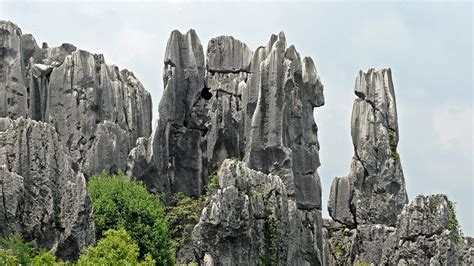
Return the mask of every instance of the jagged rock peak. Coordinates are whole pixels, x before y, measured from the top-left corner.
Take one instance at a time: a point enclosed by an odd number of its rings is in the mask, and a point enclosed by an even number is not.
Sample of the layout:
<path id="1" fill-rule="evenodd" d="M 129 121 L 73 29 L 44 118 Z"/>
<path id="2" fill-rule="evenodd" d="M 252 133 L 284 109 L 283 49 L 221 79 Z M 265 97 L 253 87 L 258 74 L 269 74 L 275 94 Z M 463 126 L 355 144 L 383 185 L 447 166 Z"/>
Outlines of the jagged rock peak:
<path id="1" fill-rule="evenodd" d="M 35 239 L 39 247 L 51 250 L 63 259 L 76 259 L 81 249 L 94 242 L 95 233 L 91 202 L 86 191 L 86 182 L 83 174 L 74 172 L 71 161 L 64 151 L 54 127 L 49 124 L 22 118 L 11 120 L 7 118 L 0 118 L 0 198 L 4 198 L 0 206 L 0 236 L 6 236 L 13 232 L 21 233 L 26 239 Z"/>
<path id="2" fill-rule="evenodd" d="M 0 87 L 6 88 L 0 91 L 0 117 L 9 117 L 14 119 L 22 116 L 54 125 L 67 154 L 73 159 L 73 166 L 76 171 L 81 171 L 88 176 L 105 170 L 111 172 L 118 170 L 126 170 L 127 156 L 139 137 L 148 137 L 151 132 L 152 106 L 150 93 L 144 89 L 142 85 L 131 72 L 107 65 L 103 56 L 78 49 L 72 44 L 65 43 L 60 46 L 50 48 L 46 45 L 40 48 L 31 34 L 22 34 L 18 27 L 10 22 L 0 21 L 0 41 L 2 45 L 2 52 L 0 58 Z M 112 135 L 101 136 L 105 132 Z"/>
<path id="3" fill-rule="evenodd" d="M 354 226 L 358 224 L 381 224 L 394 225 L 398 216 L 407 200 L 404 177 L 397 148 L 399 137 L 395 96 L 390 69 L 375 70 L 370 68 L 367 72 L 360 71 L 357 77 L 354 91 L 358 98 L 354 101 L 351 126 L 351 132 L 355 154 L 352 161 L 349 176 L 334 179 L 328 204 L 328 209 L 332 218 L 349 226 Z"/>

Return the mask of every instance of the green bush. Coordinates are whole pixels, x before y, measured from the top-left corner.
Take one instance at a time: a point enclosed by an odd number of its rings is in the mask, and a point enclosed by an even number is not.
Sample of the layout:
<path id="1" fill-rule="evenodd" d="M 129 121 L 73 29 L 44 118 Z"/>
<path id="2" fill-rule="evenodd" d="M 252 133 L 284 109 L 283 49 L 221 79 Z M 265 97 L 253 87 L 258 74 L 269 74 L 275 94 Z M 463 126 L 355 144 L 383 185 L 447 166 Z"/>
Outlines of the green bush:
<path id="1" fill-rule="evenodd" d="M 117 230 L 110 229 L 104 232 L 104 237 L 97 242 L 95 246 L 89 246 L 83 250 L 78 261 L 78 265 L 155 265 L 155 262 L 148 253 L 144 257 L 144 261 L 139 262 L 139 247 L 132 239 L 125 229 L 121 228 Z"/>
<path id="2" fill-rule="evenodd" d="M 0 238 L 0 242 L 4 249 L 5 249 L 2 253 L 2 260 L 5 255 L 5 260 L 9 259 L 11 260 L 14 258 L 20 264 L 24 265 L 32 263 L 32 258 L 35 254 L 34 246 L 36 245 L 34 241 L 29 242 L 25 241 L 21 235 L 17 233 L 13 233 L 8 236 L 3 238 Z"/>
<path id="3" fill-rule="evenodd" d="M 449 223 L 448 229 L 452 231 L 454 231 L 453 234 L 453 240 L 458 243 L 461 243 L 464 237 L 459 224 L 456 214 L 456 203 L 452 201 L 448 200 Z"/>
<path id="4" fill-rule="evenodd" d="M 13 233 L 8 236 L 4 238 L 0 238 L 0 242 L 3 249 L 0 249 L 0 265 L 56 265 L 62 263 L 59 259 L 54 256 L 50 251 L 42 250 L 44 249 L 37 250 L 35 241 L 25 241 L 21 235 L 17 233 Z"/>
<path id="5" fill-rule="evenodd" d="M 219 182 L 219 178 L 217 170 L 216 169 L 209 177 L 209 182 L 207 186 L 207 194 L 208 194 L 212 191 L 216 189 L 220 188 Z"/>
<path id="6" fill-rule="evenodd" d="M 61 264 L 61 261 L 56 257 L 49 251 L 44 250 L 40 250 L 36 256 L 34 258 L 33 256 L 32 263 L 34 265 L 56 265 Z"/>
<path id="7" fill-rule="evenodd" d="M 141 182 L 133 181 L 128 181 L 124 175 L 120 173 L 119 174 L 108 176 L 104 174 L 91 177 L 88 183 L 88 191 L 93 203 L 93 213 L 95 221 L 97 238 L 100 238 L 106 230 L 124 228 L 138 244 L 140 257 L 144 257 L 148 252 L 159 263 L 165 265 L 172 265 L 174 262 L 174 256 L 165 217 L 164 207 L 158 196 L 149 193 Z"/>
<path id="8" fill-rule="evenodd" d="M 166 215 L 168 223 L 173 244 L 173 245 L 177 251 L 185 242 L 189 240 L 193 227 L 199 222 L 201 211 L 203 207 L 203 199 L 200 198 L 196 199 L 191 198 L 187 196 L 184 193 L 180 192 L 174 195 L 172 200 L 167 209 Z"/>

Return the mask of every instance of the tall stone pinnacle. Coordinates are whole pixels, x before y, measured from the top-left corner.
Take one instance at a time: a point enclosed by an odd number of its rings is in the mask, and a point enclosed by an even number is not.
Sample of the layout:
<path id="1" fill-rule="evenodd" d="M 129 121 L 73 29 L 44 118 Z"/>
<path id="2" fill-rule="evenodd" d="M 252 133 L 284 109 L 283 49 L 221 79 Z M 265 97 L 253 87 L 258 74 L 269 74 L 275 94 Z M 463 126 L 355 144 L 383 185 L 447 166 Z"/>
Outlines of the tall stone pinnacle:
<path id="1" fill-rule="evenodd" d="M 336 177 L 332 183 L 328 206 L 329 213 L 333 219 L 352 227 L 361 224 L 378 224 L 395 225 L 397 216 L 408 201 L 403 173 L 397 148 L 399 137 L 396 104 L 392 78 L 390 69 L 375 70 L 370 68 L 367 72 L 360 71 L 357 77 L 354 91 L 358 98 L 354 101 L 351 126 L 352 139 L 355 153 L 351 165 L 349 175 L 345 177 Z"/>

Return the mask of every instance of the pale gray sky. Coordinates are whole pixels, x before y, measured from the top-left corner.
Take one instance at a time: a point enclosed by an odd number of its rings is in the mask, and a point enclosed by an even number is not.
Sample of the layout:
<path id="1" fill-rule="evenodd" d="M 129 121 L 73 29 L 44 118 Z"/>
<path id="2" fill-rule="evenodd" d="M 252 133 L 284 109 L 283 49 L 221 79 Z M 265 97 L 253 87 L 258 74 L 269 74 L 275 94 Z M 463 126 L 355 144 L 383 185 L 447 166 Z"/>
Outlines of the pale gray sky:
<path id="1" fill-rule="evenodd" d="M 325 88 L 326 105 L 314 111 L 318 125 L 322 165 L 319 171 L 323 187 L 323 202 L 326 203 L 332 178 L 348 174 L 353 149 L 350 136 L 350 125 L 355 77 L 359 69 L 391 67 L 393 76 L 399 113 L 400 137 L 399 149 L 410 199 L 420 194 L 444 193 L 457 203 L 458 215 L 463 231 L 468 235 L 474 235 L 473 220 L 473 140 L 473 117 L 472 22 L 473 5 L 469 2 L 289 2 L 194 2 L 179 0 L 156 2 L 144 1 L 123 2 L 108 1 L 96 2 L 58 1 L 52 2 L 0 0 L 0 19 L 10 20 L 18 24 L 25 33 L 32 33 L 39 44 L 46 41 L 51 47 L 69 42 L 84 50 L 104 54 L 106 61 L 133 71 L 152 94 L 155 113 L 162 93 L 162 78 L 163 56 L 167 39 L 172 30 L 177 29 L 184 32 L 191 28 L 195 29 L 205 48 L 210 38 L 222 35 L 232 35 L 246 43 L 253 49 L 266 44 L 271 34 L 285 31 L 288 43 L 295 45 L 301 55 L 313 57 Z"/>

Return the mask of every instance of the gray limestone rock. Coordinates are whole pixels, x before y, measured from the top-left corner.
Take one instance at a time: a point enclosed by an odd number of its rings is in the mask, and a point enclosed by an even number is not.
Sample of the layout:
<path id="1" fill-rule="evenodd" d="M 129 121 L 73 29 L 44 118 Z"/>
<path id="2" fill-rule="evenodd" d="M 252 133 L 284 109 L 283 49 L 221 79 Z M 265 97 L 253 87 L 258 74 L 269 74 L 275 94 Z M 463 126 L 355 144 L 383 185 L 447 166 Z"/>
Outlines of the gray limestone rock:
<path id="1" fill-rule="evenodd" d="M 195 227 L 193 233 L 194 246 L 201 263 L 212 263 L 209 265 L 257 265 L 263 261 L 271 262 L 284 265 L 321 265 L 320 249 L 323 246 L 315 245 L 321 237 L 317 231 L 321 227 L 319 210 L 312 213 L 298 211 L 296 202 L 289 197 L 284 184 L 279 176 L 266 174 L 247 168 L 244 163 L 234 160 L 224 160 L 219 172 L 219 182 L 220 188 L 212 192 L 207 200 L 199 222 Z"/>
<path id="2" fill-rule="evenodd" d="M 330 197 L 328 201 L 328 209 L 329 213 L 331 213 L 334 220 L 339 221 L 349 227 L 354 227 L 354 216 L 350 208 L 352 197 L 352 191 L 353 189 L 350 181 L 348 177 L 336 177 L 333 181 L 331 188 Z"/>
<path id="3" fill-rule="evenodd" d="M 50 48 L 45 44 L 41 49 L 32 35 L 28 34 L 23 35 L 18 27 L 10 22 L 0 21 L 0 38 L 2 45 L 0 53 L 0 116 L 14 119 L 21 116 L 53 124 L 67 153 L 71 156 L 74 168 L 83 172 L 87 176 L 106 170 L 112 172 L 120 169 L 126 171 L 128 154 L 138 138 L 150 136 L 152 113 L 151 96 L 131 72 L 127 70 L 120 71 L 116 66 L 106 64 L 103 56 L 79 50 L 73 45 L 65 43 L 60 46 Z M 119 147 L 107 147 L 107 152 L 100 156 L 94 154 L 98 147 L 105 147 L 112 143 L 112 139 L 120 140 Z M 115 154 L 111 157 L 105 156 L 105 154 Z"/>
<path id="4" fill-rule="evenodd" d="M 245 159 L 248 167 L 267 173 L 273 173 L 279 175 L 285 183 L 288 193 L 295 198 L 299 209 L 306 209 L 321 208 L 321 188 L 317 169 L 320 165 L 319 158 L 319 144 L 317 138 L 317 128 L 313 115 L 313 108 L 324 104 L 323 89 L 312 60 L 308 57 L 301 60 L 293 45 L 286 49 L 286 40 L 284 34 L 280 33 L 276 40 L 273 36 L 269 43 L 273 46 L 265 48 L 266 57 L 260 65 L 258 87 L 258 98 L 252 119 Z"/>
<path id="5" fill-rule="evenodd" d="M 27 239 L 35 239 L 40 247 L 53 251 L 63 259 L 76 259 L 81 249 L 95 241 L 95 234 L 91 202 L 86 191 L 86 182 L 83 175 L 73 171 L 72 164 L 62 146 L 54 127 L 42 122 L 36 122 L 29 119 L 20 118 L 9 122 L 9 126 L 0 131 L 0 198 L 4 198 L 0 206 L 0 235 L 5 236 L 13 232 L 19 232 Z"/>
<path id="6" fill-rule="evenodd" d="M 346 191 L 339 191 L 336 186 L 340 183 L 333 182 L 330 198 L 330 214 L 335 220 L 342 221 L 348 225 L 361 224 L 383 224 L 391 226 L 395 225 L 397 218 L 407 200 L 404 177 L 397 149 L 399 137 L 395 98 L 390 68 L 377 71 L 370 68 L 367 72 L 360 71 L 356 81 L 355 94 L 359 97 L 354 101 L 351 130 L 355 153 L 348 177 L 352 191 L 347 195 Z M 346 210 L 351 209 L 354 218 L 349 219 L 346 211 L 338 212 L 336 210 Z M 336 200 L 348 197 L 352 199 L 348 206 L 347 200 L 338 201 Z M 345 206 L 335 206 L 336 202 Z"/>

